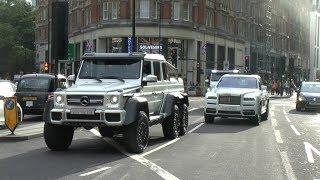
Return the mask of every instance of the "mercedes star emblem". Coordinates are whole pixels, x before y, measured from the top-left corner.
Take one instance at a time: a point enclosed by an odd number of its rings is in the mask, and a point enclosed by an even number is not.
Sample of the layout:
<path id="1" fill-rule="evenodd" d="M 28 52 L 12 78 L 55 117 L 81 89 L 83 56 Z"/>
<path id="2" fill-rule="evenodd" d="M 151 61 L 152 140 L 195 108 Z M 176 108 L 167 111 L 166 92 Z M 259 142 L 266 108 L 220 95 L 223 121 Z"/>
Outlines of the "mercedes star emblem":
<path id="1" fill-rule="evenodd" d="M 89 105 L 90 101 L 89 97 L 87 96 L 83 96 L 83 98 L 82 96 L 80 100 L 81 104 L 81 105 L 85 106 Z"/>

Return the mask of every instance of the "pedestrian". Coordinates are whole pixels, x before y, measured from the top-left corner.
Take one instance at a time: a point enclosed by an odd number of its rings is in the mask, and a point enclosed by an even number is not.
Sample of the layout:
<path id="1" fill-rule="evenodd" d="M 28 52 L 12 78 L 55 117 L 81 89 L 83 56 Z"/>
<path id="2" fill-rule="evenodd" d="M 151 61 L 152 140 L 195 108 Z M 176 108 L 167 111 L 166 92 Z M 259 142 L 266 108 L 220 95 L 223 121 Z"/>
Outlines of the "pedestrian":
<path id="1" fill-rule="evenodd" d="M 271 94 L 274 95 L 277 91 L 277 84 L 275 80 L 273 80 L 271 90 Z"/>
<path id="2" fill-rule="evenodd" d="M 285 89 L 286 95 L 287 97 L 290 93 L 290 84 L 288 79 L 285 83 Z"/>

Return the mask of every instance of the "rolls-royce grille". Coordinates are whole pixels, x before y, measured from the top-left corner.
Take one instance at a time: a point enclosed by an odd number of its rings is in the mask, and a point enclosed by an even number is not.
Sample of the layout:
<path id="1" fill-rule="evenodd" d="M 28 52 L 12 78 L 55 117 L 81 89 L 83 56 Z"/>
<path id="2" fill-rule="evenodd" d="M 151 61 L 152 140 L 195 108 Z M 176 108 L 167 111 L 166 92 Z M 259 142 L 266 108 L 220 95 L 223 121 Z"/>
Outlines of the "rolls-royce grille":
<path id="1" fill-rule="evenodd" d="M 241 103 L 241 96 L 219 96 L 219 104 L 235 105 L 240 105 Z"/>
<path id="2" fill-rule="evenodd" d="M 98 95 L 68 95 L 67 97 L 67 101 L 68 105 L 75 106 L 103 106 L 103 102 L 104 96 Z"/>

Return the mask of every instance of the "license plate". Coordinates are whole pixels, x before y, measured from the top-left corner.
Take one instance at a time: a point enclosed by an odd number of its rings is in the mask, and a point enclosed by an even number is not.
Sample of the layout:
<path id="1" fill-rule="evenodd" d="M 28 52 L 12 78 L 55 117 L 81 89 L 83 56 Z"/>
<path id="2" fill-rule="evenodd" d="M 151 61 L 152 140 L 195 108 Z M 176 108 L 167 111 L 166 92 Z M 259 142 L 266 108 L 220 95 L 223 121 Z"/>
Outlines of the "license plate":
<path id="1" fill-rule="evenodd" d="M 70 113 L 72 114 L 79 115 L 83 114 L 86 115 L 94 115 L 95 113 L 95 109 L 71 109 Z"/>
<path id="2" fill-rule="evenodd" d="M 22 100 L 25 101 L 36 101 L 37 99 L 37 97 L 23 97 Z"/>
<path id="3" fill-rule="evenodd" d="M 26 107 L 33 107 L 33 101 L 26 101 Z"/>

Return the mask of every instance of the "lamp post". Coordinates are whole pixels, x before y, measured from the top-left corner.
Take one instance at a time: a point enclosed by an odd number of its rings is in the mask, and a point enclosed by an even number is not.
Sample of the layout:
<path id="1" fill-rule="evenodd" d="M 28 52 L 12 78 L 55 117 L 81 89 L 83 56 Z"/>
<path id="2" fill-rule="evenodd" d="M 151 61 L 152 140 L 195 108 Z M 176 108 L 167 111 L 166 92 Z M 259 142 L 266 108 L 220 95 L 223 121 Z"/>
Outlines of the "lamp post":
<path id="1" fill-rule="evenodd" d="M 134 0 L 132 0 L 132 38 L 133 52 L 137 51 L 136 50 L 136 31 L 135 33 L 136 27 L 136 1 Z"/>

